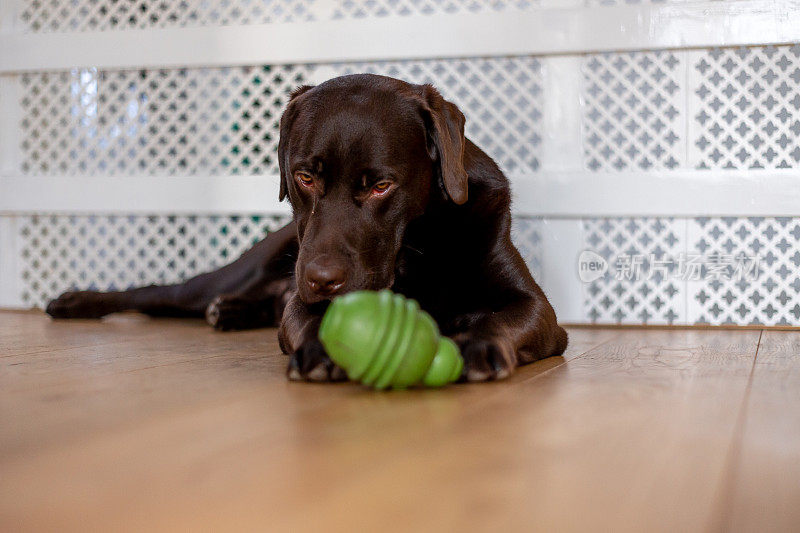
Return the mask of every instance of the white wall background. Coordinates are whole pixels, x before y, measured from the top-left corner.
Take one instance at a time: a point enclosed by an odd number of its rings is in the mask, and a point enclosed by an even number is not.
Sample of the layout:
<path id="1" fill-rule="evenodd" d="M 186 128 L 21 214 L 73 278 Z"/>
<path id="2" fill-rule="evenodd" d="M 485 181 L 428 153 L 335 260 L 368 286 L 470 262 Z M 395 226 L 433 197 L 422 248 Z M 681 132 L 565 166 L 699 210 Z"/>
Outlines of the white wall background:
<path id="1" fill-rule="evenodd" d="M 228 261 L 286 219 L 287 207 L 277 202 L 276 127 L 288 90 L 349 72 L 370 71 L 435 85 L 466 113 L 468 135 L 494 157 L 513 180 L 516 241 L 565 322 L 800 324 L 800 180 L 800 2 L 772 0 L 693 1 L 687 0 L 255 0 L 166 2 L 93 0 L 10 1 L 0 6 L 0 307 L 34 307 L 70 287 L 107 289 L 178 280 Z M 609 272 L 588 284 L 579 281 L 577 260 L 583 250 L 592 250 L 608 262 Z"/>

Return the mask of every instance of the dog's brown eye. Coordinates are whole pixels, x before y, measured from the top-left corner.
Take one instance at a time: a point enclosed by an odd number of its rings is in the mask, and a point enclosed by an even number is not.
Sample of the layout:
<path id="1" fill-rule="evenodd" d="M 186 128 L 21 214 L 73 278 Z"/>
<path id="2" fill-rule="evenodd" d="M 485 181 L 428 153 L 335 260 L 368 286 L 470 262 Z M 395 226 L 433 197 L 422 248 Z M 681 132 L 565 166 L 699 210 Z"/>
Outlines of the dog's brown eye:
<path id="1" fill-rule="evenodd" d="M 305 173 L 301 172 L 295 173 L 295 177 L 303 186 L 308 187 L 313 186 L 313 180 L 311 176 Z"/>
<path id="2" fill-rule="evenodd" d="M 383 181 L 384 182 L 379 182 L 372 186 L 372 190 L 373 194 L 377 195 L 381 195 L 387 192 L 391 186 L 391 182 Z"/>

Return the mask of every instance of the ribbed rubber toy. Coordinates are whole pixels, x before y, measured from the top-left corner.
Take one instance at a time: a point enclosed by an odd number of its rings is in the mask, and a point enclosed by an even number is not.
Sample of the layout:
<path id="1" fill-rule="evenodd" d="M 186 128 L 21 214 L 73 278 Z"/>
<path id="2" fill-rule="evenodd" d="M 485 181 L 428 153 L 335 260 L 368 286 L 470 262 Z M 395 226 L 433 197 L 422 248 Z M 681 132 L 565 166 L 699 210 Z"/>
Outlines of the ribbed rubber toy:
<path id="1" fill-rule="evenodd" d="M 401 389 L 421 383 L 434 388 L 458 380 L 464 365 L 456 344 L 451 339 L 440 336 L 437 325 L 430 315 L 420 309 L 416 301 L 387 290 L 377 291 L 357 291 L 335 298 L 324 315 L 319 331 L 319 338 L 331 359 L 345 371 L 350 379 L 378 389 L 392 388 Z"/>

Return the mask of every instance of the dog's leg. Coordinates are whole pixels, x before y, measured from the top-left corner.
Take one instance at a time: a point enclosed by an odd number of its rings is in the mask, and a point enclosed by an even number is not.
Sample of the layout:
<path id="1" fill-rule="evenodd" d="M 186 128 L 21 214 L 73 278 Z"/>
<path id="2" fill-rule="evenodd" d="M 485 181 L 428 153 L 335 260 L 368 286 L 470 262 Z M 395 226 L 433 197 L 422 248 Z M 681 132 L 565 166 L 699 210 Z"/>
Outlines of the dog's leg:
<path id="1" fill-rule="evenodd" d="M 290 355 L 290 360 L 287 372 L 288 379 L 320 382 L 329 381 L 342 381 L 346 379 L 346 373 L 339 367 L 332 362 L 318 338 L 318 332 L 324 308 L 312 310 L 302 302 L 295 293 L 287 304 L 284 312 L 279 331 L 279 342 L 283 352 Z"/>
<path id="2" fill-rule="evenodd" d="M 297 251 L 296 228 L 293 222 L 283 228 L 269 235 L 232 263 L 215 271 L 199 275 L 180 284 L 142 287 L 120 292 L 75 291 L 65 293 L 48 304 L 47 313 L 56 318 L 98 318 L 111 313 L 128 310 L 140 311 L 153 316 L 202 317 L 213 300 L 221 294 L 237 294 L 244 288 L 254 293 L 259 284 L 265 288 L 273 281 L 289 278 L 292 274 Z"/>
<path id="3" fill-rule="evenodd" d="M 482 381 L 507 378 L 518 365 L 525 364 L 547 357 L 562 354 L 567 344 L 567 334 L 558 324 L 553 310 L 543 293 L 539 289 L 536 293 L 508 301 L 503 307 L 495 311 L 475 313 L 461 317 L 456 321 L 460 326 L 461 331 L 451 336 L 458 345 L 465 363 L 462 378 L 468 381 Z"/>
<path id="4" fill-rule="evenodd" d="M 205 312 L 206 320 L 211 326 L 220 331 L 251 329 L 262 327 L 274 327 L 279 325 L 285 307 L 295 288 L 294 278 L 292 276 L 265 283 L 260 279 L 236 294 L 219 295 L 210 303 Z"/>

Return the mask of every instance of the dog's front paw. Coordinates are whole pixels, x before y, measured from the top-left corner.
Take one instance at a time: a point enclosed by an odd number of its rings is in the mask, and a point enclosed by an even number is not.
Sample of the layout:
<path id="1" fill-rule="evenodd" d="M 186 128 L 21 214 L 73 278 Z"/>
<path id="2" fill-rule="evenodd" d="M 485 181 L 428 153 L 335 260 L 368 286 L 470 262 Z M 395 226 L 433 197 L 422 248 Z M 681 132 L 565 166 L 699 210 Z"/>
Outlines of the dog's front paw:
<path id="1" fill-rule="evenodd" d="M 516 355 L 511 345 L 501 339 L 476 337 L 468 333 L 455 336 L 454 340 L 459 347 L 464 363 L 461 379 L 470 382 L 476 382 L 503 379 L 511 375 L 517 366 Z"/>
<path id="2" fill-rule="evenodd" d="M 257 301 L 231 296 L 218 296 L 206 308 L 205 317 L 208 324 L 220 331 L 243 330 L 274 325 L 275 317 L 273 306 L 267 302 Z"/>
<path id="3" fill-rule="evenodd" d="M 321 343 L 316 339 L 305 343 L 296 351 L 291 356 L 290 362 L 287 371 L 287 375 L 290 380 L 300 381 L 327 382 L 343 381 L 347 379 L 346 373 L 332 361 L 326 353 Z"/>
<path id="4" fill-rule="evenodd" d="M 103 317 L 113 311 L 105 300 L 106 294 L 93 291 L 70 291 L 63 294 L 49 303 L 45 312 L 54 318 L 90 318 L 94 319 Z"/>

